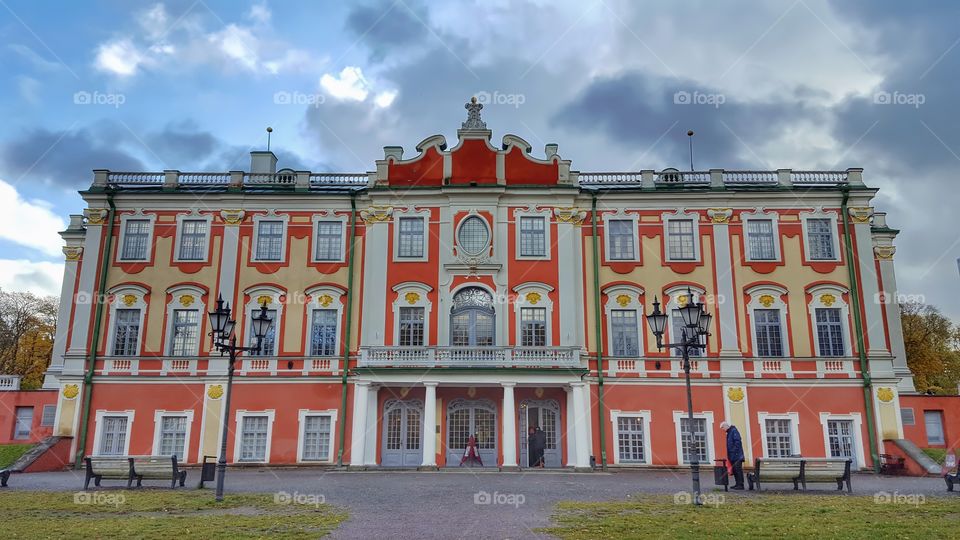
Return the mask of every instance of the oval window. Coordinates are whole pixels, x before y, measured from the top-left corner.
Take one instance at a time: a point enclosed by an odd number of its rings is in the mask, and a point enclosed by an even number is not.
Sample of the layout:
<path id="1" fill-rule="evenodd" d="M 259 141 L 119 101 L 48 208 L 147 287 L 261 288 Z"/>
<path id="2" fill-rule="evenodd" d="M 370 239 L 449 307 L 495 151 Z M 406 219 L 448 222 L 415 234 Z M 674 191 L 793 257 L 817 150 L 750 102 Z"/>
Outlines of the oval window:
<path id="1" fill-rule="evenodd" d="M 460 226 L 458 233 L 458 245 L 469 255 L 475 256 L 480 254 L 486 247 L 490 237 L 486 222 L 482 218 L 475 216 L 471 216 L 464 220 Z"/>

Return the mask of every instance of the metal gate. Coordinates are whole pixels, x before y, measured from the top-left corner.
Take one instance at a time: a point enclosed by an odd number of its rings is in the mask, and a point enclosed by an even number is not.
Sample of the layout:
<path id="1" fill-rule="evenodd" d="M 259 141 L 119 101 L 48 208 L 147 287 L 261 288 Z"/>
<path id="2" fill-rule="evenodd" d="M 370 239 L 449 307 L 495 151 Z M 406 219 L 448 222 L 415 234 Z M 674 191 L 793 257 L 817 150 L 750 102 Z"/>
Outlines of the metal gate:
<path id="1" fill-rule="evenodd" d="M 382 465 L 388 467 L 416 467 L 422 465 L 422 433 L 423 403 L 418 400 L 390 400 L 384 403 L 382 449 Z"/>
<path id="2" fill-rule="evenodd" d="M 496 405 L 490 400 L 473 400 L 455 399 L 449 405 L 447 411 L 447 466 L 458 466 L 466 450 L 467 441 L 471 435 L 475 435 L 477 440 L 477 449 L 485 467 L 498 467 L 498 457 L 497 434 L 498 430 Z"/>
<path id="3" fill-rule="evenodd" d="M 530 466 L 528 436 L 528 429 L 531 425 L 538 426 L 546 433 L 546 446 L 544 454 L 546 467 L 561 467 L 561 453 L 559 441 L 559 426 L 560 408 L 557 400 L 524 400 L 520 403 L 519 412 L 519 427 L 520 451 L 519 462 L 522 467 Z"/>

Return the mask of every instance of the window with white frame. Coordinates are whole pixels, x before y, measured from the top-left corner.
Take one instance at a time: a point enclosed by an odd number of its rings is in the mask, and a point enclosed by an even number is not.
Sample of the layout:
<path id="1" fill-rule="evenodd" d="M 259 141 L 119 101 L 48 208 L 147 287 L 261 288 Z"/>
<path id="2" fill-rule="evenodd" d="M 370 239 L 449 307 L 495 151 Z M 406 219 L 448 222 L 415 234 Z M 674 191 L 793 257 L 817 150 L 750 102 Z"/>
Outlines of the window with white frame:
<path id="1" fill-rule="evenodd" d="M 647 463 L 647 457 L 645 451 L 645 437 L 649 435 L 645 433 L 644 424 L 644 419 L 640 416 L 635 416 L 621 415 L 616 418 L 617 440 L 617 447 L 619 463 Z"/>
<path id="2" fill-rule="evenodd" d="M 634 260 L 636 257 L 636 247 L 634 243 L 635 236 L 634 231 L 634 221 L 630 219 L 610 219 L 607 223 L 608 229 L 607 233 L 608 253 L 610 260 Z"/>
<path id="3" fill-rule="evenodd" d="M 425 309 L 421 307 L 401 307 L 399 310 L 399 323 L 398 346 L 422 346 L 425 344 L 424 339 L 424 315 Z"/>
<path id="4" fill-rule="evenodd" d="M 100 432 L 99 440 L 98 455 L 105 456 L 120 456 L 125 455 L 127 447 L 127 443 L 129 419 L 128 415 L 102 415 L 99 419 L 99 427 Z"/>
<path id="5" fill-rule="evenodd" d="M 208 221 L 205 219 L 183 219 L 180 224 L 180 241 L 178 255 L 178 260 L 185 261 L 200 261 L 206 259 L 206 241 L 208 229 Z"/>
<path id="6" fill-rule="evenodd" d="M 337 336 L 338 311 L 334 309 L 314 309 L 312 313 L 311 331 L 310 338 L 310 354 L 313 356 L 332 356 L 337 354 L 336 348 Z"/>
<path id="7" fill-rule="evenodd" d="M 547 312 L 546 308 L 532 307 L 524 307 L 520 309 L 521 321 L 521 346 L 528 347 L 542 347 L 547 345 L 547 323 L 546 318 Z"/>
<path id="8" fill-rule="evenodd" d="M 784 356 L 784 347 L 781 323 L 781 315 L 779 309 L 754 309 L 753 314 L 756 338 L 756 352 L 759 357 L 779 357 Z"/>
<path id="9" fill-rule="evenodd" d="M 415 258 L 419 259 L 424 257 L 424 243 L 425 221 L 424 217 L 400 217 L 398 220 L 399 231 L 398 236 L 399 241 L 397 254 L 399 258 Z"/>
<path id="10" fill-rule="evenodd" d="M 614 357 L 620 357 L 631 358 L 640 356 L 638 321 L 637 310 L 633 309 L 614 309 L 610 311 L 612 344 L 612 353 Z"/>
<path id="11" fill-rule="evenodd" d="M 269 432 L 269 426 L 270 418 L 266 415 L 248 415 L 241 416 L 240 448 L 238 461 L 262 462 L 267 461 L 267 451 Z"/>
<path id="12" fill-rule="evenodd" d="M 42 410 L 41 425 L 43 427 L 50 427 L 54 426 L 56 415 L 56 405 L 44 405 Z"/>
<path id="13" fill-rule="evenodd" d="M 112 349 L 112 355 L 117 356 L 134 356 L 138 354 L 138 350 L 141 319 L 141 310 L 137 308 L 121 308 L 114 311 L 114 337 Z"/>
<path id="14" fill-rule="evenodd" d="M 343 221 L 316 221 L 316 237 L 315 260 L 320 261 L 337 261 L 342 260 L 342 256 L 341 250 L 343 243 Z"/>
<path id="15" fill-rule="evenodd" d="M 200 311 L 195 309 L 174 309 L 172 319 L 172 328 L 170 354 L 172 356 L 192 356 L 197 354 L 199 342 Z"/>
<path id="16" fill-rule="evenodd" d="M 911 426 L 915 425 L 915 413 L 913 408 L 905 407 L 901 407 L 901 414 L 902 424 L 905 426 Z"/>
<path id="17" fill-rule="evenodd" d="M 186 455 L 186 444 L 188 419 L 186 415 L 165 415 L 160 417 L 158 449 L 158 455 L 165 456 L 177 455 L 178 460 L 184 460 Z"/>
<path id="18" fill-rule="evenodd" d="M 123 240 L 121 248 L 121 260 L 130 261 L 144 261 L 148 259 L 149 251 L 151 220 L 142 218 L 124 220 Z"/>
<path id="19" fill-rule="evenodd" d="M 836 260 L 837 256 L 835 249 L 834 228 L 832 219 L 828 218 L 809 218 L 805 220 L 807 237 L 808 255 L 811 260 Z"/>
<path id="20" fill-rule="evenodd" d="M 331 458 L 333 426 L 333 418 L 331 414 L 305 414 L 302 418 L 302 431 L 301 435 L 302 447 L 302 453 L 301 460 L 306 461 L 329 461 Z"/>
<path id="21" fill-rule="evenodd" d="M 271 322 L 261 342 L 261 347 L 259 351 L 251 351 L 246 354 L 253 356 L 274 356 L 276 353 L 276 329 L 279 323 L 277 320 L 278 311 L 275 309 L 267 309 L 266 313 Z M 253 319 L 260 316 L 261 308 L 253 308 L 249 313 L 250 320 L 249 329 L 249 346 L 256 346 L 257 342 L 257 338 L 254 329 Z"/>
<path id="22" fill-rule="evenodd" d="M 766 457 L 775 458 L 785 458 L 793 456 L 796 453 L 793 447 L 793 428 L 792 424 L 793 420 L 789 418 L 764 418 L 764 433 L 767 455 Z"/>
<path id="23" fill-rule="evenodd" d="M 748 244 L 747 248 L 749 257 L 749 260 L 777 260 L 777 252 L 775 244 L 774 223 L 772 219 L 759 219 L 753 218 L 746 221 L 746 228 Z"/>
<path id="24" fill-rule="evenodd" d="M 520 216 L 520 257 L 542 257 L 546 255 L 546 233 L 545 228 L 546 219 L 542 216 Z"/>
<path id="25" fill-rule="evenodd" d="M 696 259 L 694 221 L 691 219 L 672 219 L 667 222 L 667 255 L 669 260 L 676 261 L 692 260 Z"/>
<path id="26" fill-rule="evenodd" d="M 707 431 L 707 422 L 706 418 L 700 417 L 694 417 L 691 424 L 691 419 L 685 416 L 680 418 L 681 448 L 684 465 L 692 463 L 695 455 L 699 463 L 709 463 L 709 435 Z M 690 428 L 692 425 L 692 435 Z"/>
<path id="27" fill-rule="evenodd" d="M 281 261 L 283 256 L 283 250 L 284 222 L 281 220 L 270 220 L 265 219 L 257 221 L 256 261 Z"/>
<path id="28" fill-rule="evenodd" d="M 472 256 L 480 255 L 488 245 L 490 240 L 490 232 L 486 220 L 476 215 L 471 215 L 463 220 L 457 230 L 457 246 L 466 254 Z"/>
<path id="29" fill-rule="evenodd" d="M 845 355 L 846 348 L 844 342 L 843 319 L 841 308 L 815 308 L 816 329 L 818 341 L 818 352 L 820 357 L 840 357 Z"/>

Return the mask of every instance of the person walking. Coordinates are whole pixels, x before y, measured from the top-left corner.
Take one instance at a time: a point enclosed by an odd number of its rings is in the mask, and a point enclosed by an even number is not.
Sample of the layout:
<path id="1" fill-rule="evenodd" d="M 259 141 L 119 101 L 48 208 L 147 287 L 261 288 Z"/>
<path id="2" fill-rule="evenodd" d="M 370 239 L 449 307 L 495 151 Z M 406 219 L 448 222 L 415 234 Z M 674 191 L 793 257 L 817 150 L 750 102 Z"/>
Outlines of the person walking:
<path id="1" fill-rule="evenodd" d="M 536 467 L 545 468 L 545 458 L 546 436 L 545 432 L 538 426 L 535 429 L 534 439 L 535 437 L 536 459 Z"/>
<path id="2" fill-rule="evenodd" d="M 735 484 L 731 489 L 740 490 L 744 490 L 743 465 L 745 457 L 743 449 L 741 435 L 736 427 L 725 421 L 721 423 L 720 428 L 725 432 L 726 436 L 727 459 L 731 462 Z"/>
<path id="3" fill-rule="evenodd" d="M 537 459 L 536 442 L 537 438 L 536 429 L 533 425 L 528 428 L 528 466 L 532 468 L 537 466 Z"/>

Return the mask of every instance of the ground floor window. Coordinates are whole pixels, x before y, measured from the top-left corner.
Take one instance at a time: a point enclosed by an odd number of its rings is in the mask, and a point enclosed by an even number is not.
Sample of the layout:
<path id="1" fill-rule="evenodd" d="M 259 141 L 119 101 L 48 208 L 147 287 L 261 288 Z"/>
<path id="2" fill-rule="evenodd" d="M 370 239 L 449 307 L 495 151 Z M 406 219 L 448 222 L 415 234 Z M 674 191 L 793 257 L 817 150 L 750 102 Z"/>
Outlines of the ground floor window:
<path id="1" fill-rule="evenodd" d="M 160 438 L 158 448 L 158 454 L 164 456 L 176 455 L 178 459 L 183 460 L 185 453 L 187 425 L 187 417 L 182 415 L 161 416 L 160 423 Z"/>
<path id="2" fill-rule="evenodd" d="M 303 430 L 302 434 L 303 446 L 302 460 L 306 461 L 326 461 L 330 460 L 330 454 L 332 446 L 332 426 L 333 424 L 331 415 L 328 414 L 324 415 L 308 415 L 303 418 Z"/>
<path id="3" fill-rule="evenodd" d="M 708 435 L 706 425 L 706 419 L 694 417 L 692 420 L 687 417 L 681 417 L 680 422 L 681 438 L 683 461 L 686 464 L 692 463 L 695 456 L 699 463 L 705 463 L 709 461 L 708 446 Z"/>
<path id="4" fill-rule="evenodd" d="M 98 449 L 98 454 L 102 456 L 118 456 L 126 454 L 129 420 L 128 416 L 124 415 L 103 415 L 100 419 L 100 441 Z"/>
<path id="5" fill-rule="evenodd" d="M 620 463 L 645 463 L 646 461 L 644 442 L 645 433 L 643 419 L 638 416 L 621 416 L 617 418 L 617 441 Z"/>
<path id="6" fill-rule="evenodd" d="M 767 449 L 767 457 L 776 458 L 783 458 L 790 457 L 795 454 L 792 443 L 791 419 L 765 419 L 764 424 L 766 445 Z"/>
<path id="7" fill-rule="evenodd" d="M 945 440 L 943 422 L 943 415 L 941 411 L 937 410 L 924 411 L 924 417 L 928 444 L 933 445 L 945 445 Z"/>
<path id="8" fill-rule="evenodd" d="M 271 427 L 273 419 L 273 411 L 255 412 L 238 411 L 237 415 L 239 431 L 235 452 L 237 461 L 246 462 L 269 462 Z"/>

